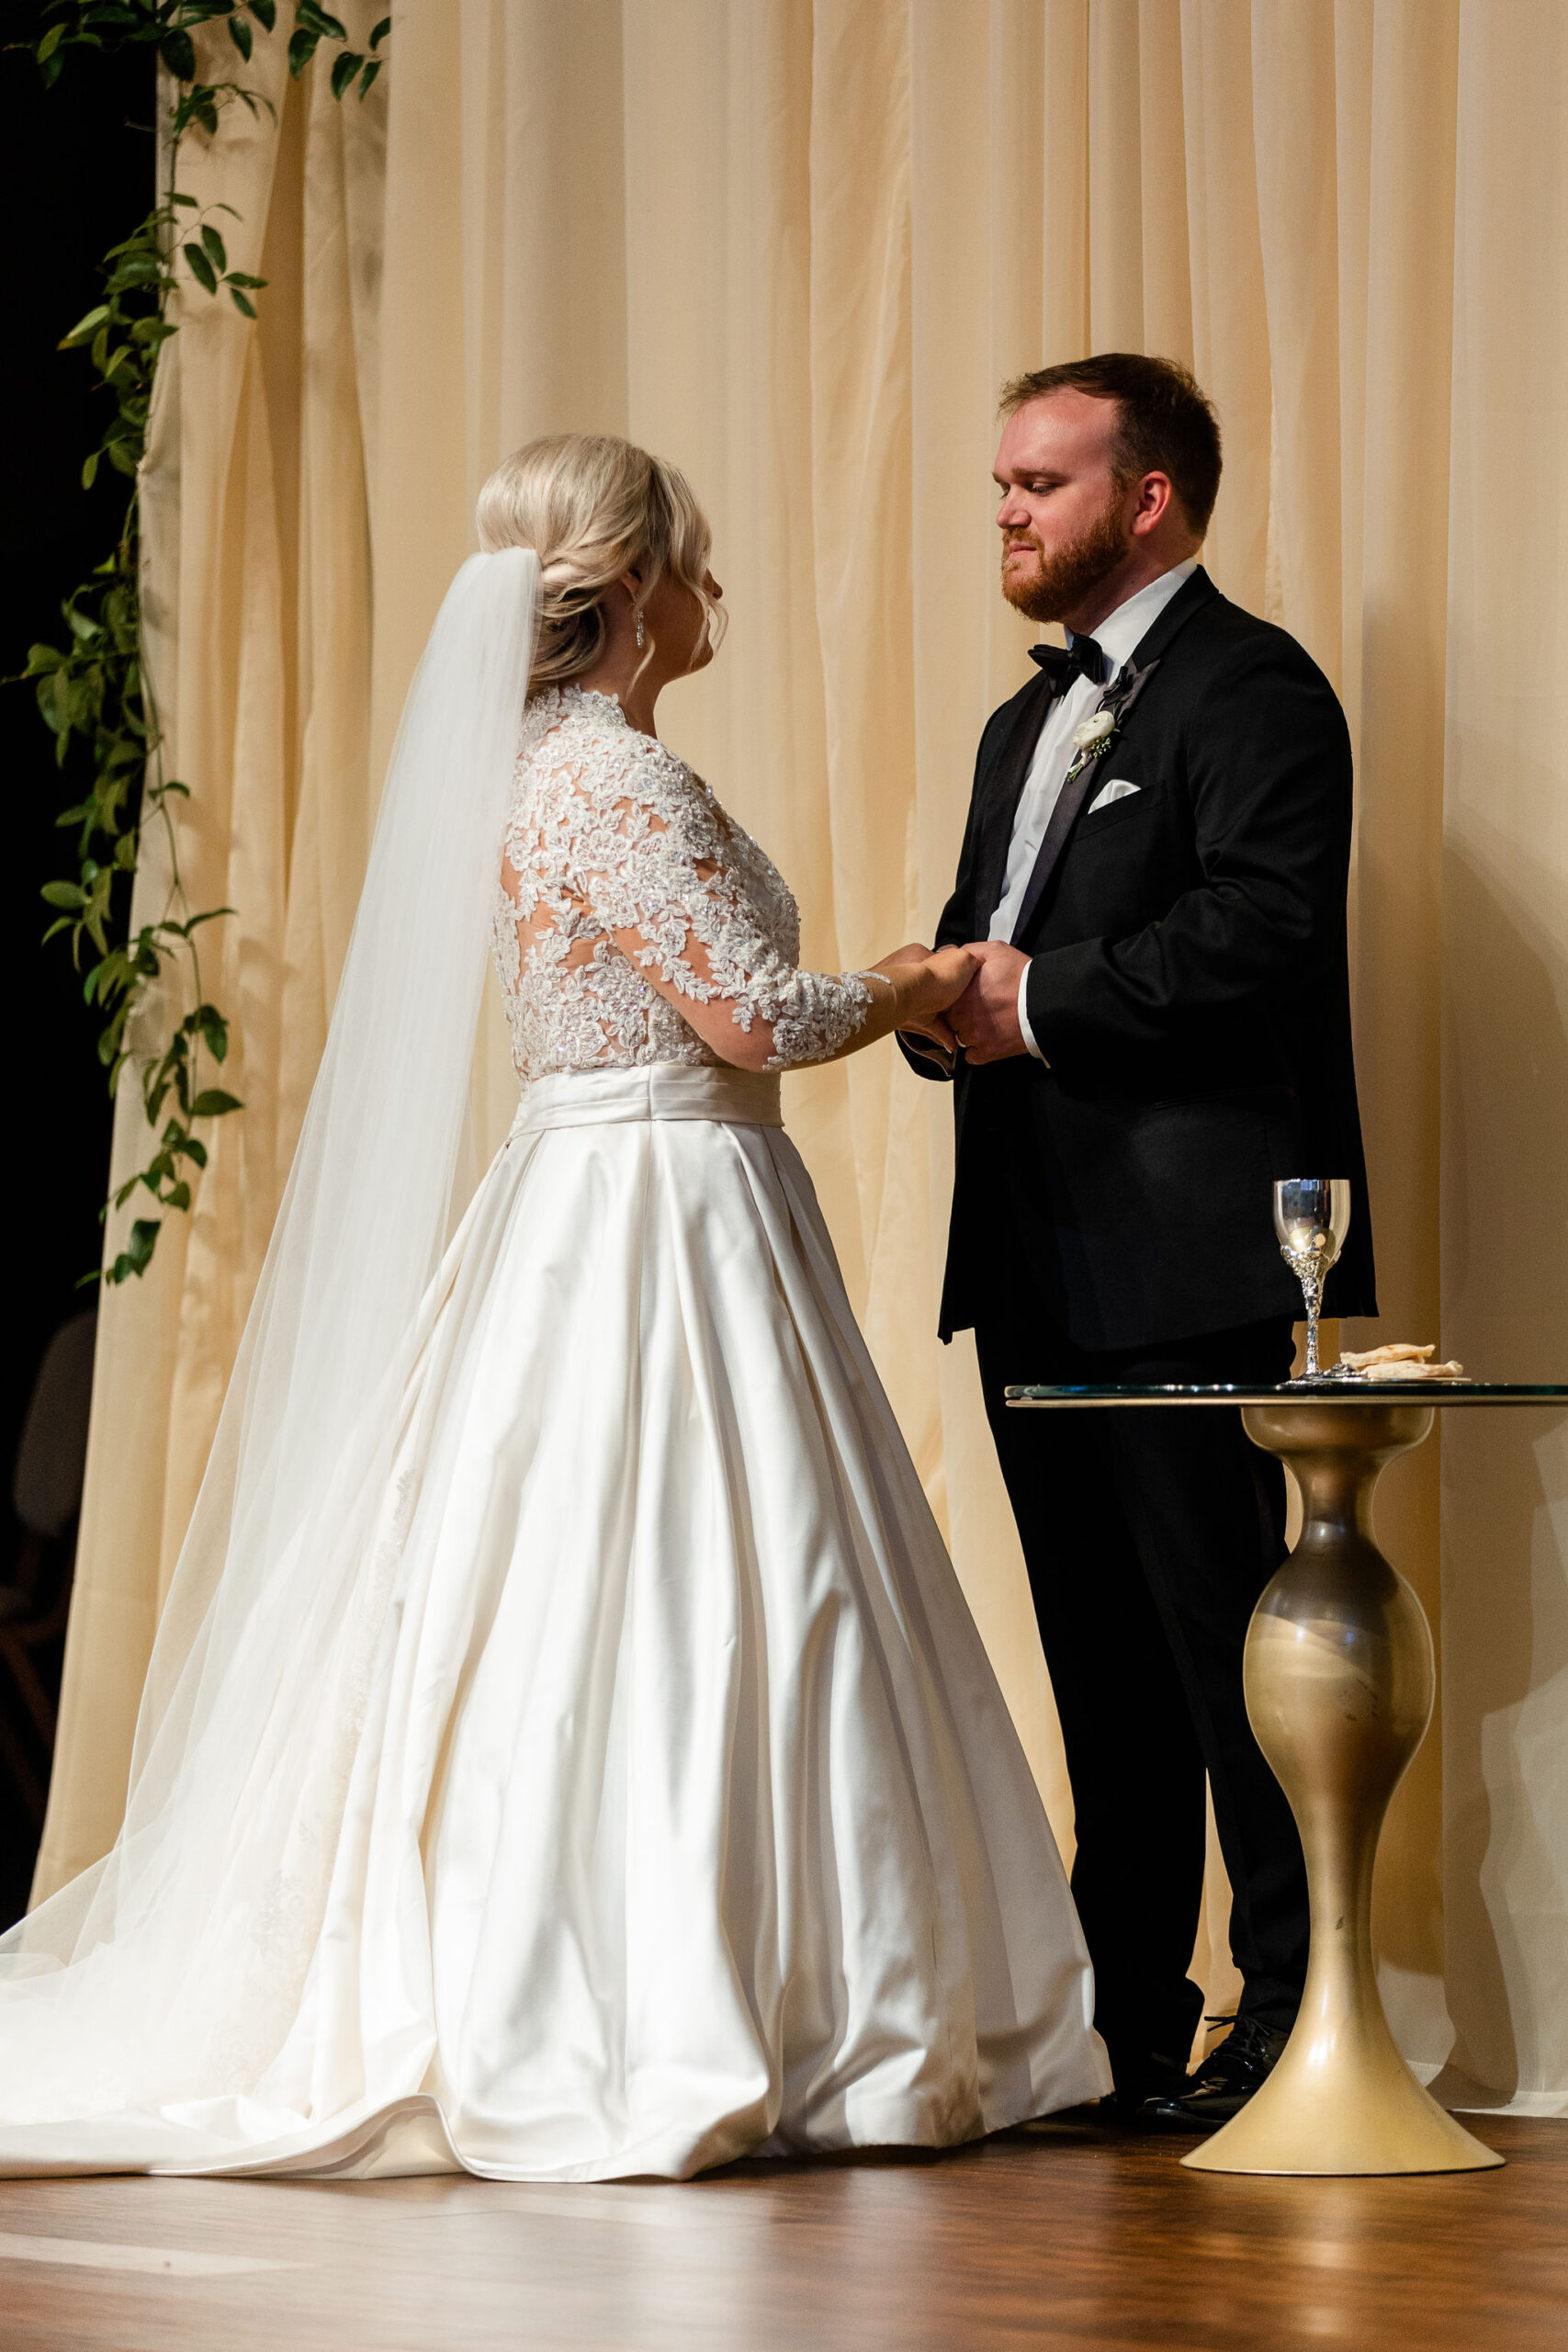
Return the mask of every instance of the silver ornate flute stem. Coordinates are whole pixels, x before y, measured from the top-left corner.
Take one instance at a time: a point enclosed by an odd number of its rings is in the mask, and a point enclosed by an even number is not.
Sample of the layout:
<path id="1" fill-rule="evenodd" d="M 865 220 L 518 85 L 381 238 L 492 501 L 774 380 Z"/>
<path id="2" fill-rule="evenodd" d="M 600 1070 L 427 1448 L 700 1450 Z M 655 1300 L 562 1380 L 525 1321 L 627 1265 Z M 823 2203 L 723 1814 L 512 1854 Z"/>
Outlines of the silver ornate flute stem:
<path id="1" fill-rule="evenodd" d="M 1301 1283 L 1306 1310 L 1307 1330 L 1306 1360 L 1300 1378 L 1319 1377 L 1318 1329 L 1325 1271 L 1321 1258 L 1313 1253 L 1282 1252 Z"/>

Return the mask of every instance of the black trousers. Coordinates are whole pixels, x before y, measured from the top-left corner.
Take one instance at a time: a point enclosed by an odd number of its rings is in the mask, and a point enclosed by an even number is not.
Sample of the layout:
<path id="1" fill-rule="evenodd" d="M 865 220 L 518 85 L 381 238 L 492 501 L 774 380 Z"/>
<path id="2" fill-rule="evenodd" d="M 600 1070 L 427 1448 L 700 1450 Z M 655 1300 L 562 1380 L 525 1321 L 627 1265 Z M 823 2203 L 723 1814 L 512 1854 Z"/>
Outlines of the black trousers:
<path id="1" fill-rule="evenodd" d="M 985 1401 L 1024 1552 L 1063 1733 L 1076 1812 L 1077 1854 L 1071 1882 L 1097 1974 L 1097 2021 L 1122 2089 L 1134 2090 L 1152 2052 L 1184 2063 L 1202 2001 L 1188 1973 L 1199 1917 L 1205 1847 L 1204 1770 L 1233 1893 L 1231 1947 L 1245 1983 L 1243 2011 L 1277 2025 L 1293 2019 L 1304 1978 L 1309 1924 L 1303 1861 L 1293 1818 L 1247 1721 L 1241 1674 L 1244 1638 L 1253 1606 L 1284 1555 L 1285 1474 L 1245 1437 L 1239 1410 L 1221 1407 L 1009 1410 L 1001 1393 L 1009 1383 L 1268 1382 L 1289 1376 L 1292 1327 L 1282 1319 L 1139 1351 L 1091 1354 L 1052 1329 L 1024 1275 L 976 1329 Z"/>

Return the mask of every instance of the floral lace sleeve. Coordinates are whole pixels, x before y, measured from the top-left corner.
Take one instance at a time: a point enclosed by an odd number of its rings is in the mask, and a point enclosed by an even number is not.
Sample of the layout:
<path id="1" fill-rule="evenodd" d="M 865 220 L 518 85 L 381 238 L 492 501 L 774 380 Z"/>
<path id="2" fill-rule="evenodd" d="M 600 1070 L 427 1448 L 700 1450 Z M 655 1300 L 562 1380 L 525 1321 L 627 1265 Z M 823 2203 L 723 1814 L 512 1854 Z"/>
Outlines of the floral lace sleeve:
<path id="1" fill-rule="evenodd" d="M 633 756 L 624 781 L 630 788 L 612 799 L 592 790 L 579 794 L 583 805 L 578 844 L 585 889 L 597 917 L 636 964 L 693 1001 L 728 1003 L 737 1026 L 747 1032 L 758 1018 L 773 1026 L 775 1048 L 768 1065 L 777 1069 L 827 1058 L 843 1047 L 861 1027 L 872 1002 L 871 987 L 858 975 L 828 975 L 801 970 L 784 958 L 762 930 L 713 801 L 688 770 L 671 782 L 662 761 L 646 763 Z"/>
<path id="2" fill-rule="evenodd" d="M 533 864 L 548 868 L 558 930 L 575 933 L 582 955 L 590 932 L 615 938 L 614 954 L 693 1002 L 727 1003 L 742 1032 L 760 1020 L 773 1028 L 773 1069 L 821 1060 L 839 1052 L 862 1027 L 874 998 L 864 977 L 802 971 L 777 944 L 781 932 L 798 936 L 793 899 L 762 854 L 726 819 L 704 784 L 660 745 L 617 722 L 604 729 L 567 726 L 543 742 L 536 758 L 546 772 Z"/>

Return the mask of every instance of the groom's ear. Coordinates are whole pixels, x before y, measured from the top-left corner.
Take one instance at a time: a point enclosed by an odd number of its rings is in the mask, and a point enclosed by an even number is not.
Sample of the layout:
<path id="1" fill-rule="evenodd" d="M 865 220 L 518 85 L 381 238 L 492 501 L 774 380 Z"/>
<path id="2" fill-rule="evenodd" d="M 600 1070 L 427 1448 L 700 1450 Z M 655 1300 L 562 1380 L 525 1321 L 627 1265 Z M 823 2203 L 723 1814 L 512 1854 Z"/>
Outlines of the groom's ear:
<path id="1" fill-rule="evenodd" d="M 1130 518 L 1130 528 L 1135 537 L 1144 537 L 1157 530 L 1173 516 L 1185 522 L 1185 515 L 1169 476 L 1161 470 L 1152 469 L 1144 475 L 1137 485 L 1136 495 Z"/>

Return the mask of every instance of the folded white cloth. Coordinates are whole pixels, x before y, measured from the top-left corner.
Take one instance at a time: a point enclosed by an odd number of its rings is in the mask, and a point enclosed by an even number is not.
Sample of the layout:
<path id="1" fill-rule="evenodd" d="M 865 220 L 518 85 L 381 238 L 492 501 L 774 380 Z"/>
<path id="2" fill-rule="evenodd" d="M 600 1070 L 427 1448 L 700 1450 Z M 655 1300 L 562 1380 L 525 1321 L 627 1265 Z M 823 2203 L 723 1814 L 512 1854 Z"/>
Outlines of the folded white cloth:
<path id="1" fill-rule="evenodd" d="M 1113 779 L 1103 786 L 1090 802 L 1086 814 L 1091 814 L 1121 799 L 1137 793 L 1142 786 L 1124 779 Z"/>

